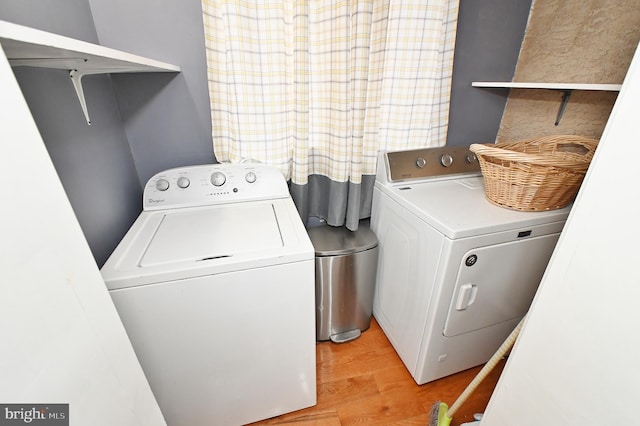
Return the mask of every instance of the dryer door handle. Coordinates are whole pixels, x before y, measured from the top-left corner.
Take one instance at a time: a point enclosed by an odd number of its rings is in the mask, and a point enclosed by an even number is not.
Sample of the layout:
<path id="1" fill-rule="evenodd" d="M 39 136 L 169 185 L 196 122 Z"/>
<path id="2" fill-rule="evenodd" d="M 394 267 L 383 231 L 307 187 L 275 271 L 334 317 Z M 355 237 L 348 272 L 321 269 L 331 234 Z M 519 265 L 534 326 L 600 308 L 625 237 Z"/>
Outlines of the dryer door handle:
<path id="1" fill-rule="evenodd" d="M 456 304 L 456 310 L 460 311 L 466 309 L 473 304 L 476 299 L 478 289 L 477 285 L 469 283 L 465 284 L 460 287 Z"/>

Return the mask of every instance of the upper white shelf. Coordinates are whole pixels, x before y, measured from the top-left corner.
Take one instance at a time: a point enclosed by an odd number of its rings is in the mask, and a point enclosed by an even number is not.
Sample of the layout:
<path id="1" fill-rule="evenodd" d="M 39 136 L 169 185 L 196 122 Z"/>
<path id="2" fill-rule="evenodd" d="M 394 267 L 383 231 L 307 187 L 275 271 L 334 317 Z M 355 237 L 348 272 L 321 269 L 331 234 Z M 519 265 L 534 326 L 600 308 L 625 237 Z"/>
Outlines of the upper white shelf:
<path id="1" fill-rule="evenodd" d="M 621 87 L 621 84 L 589 84 L 567 83 L 550 83 L 528 82 L 472 82 L 472 87 L 499 88 L 510 88 L 533 89 L 567 90 L 605 91 L 620 91 Z"/>
<path id="2" fill-rule="evenodd" d="M 90 120 L 87 109 L 81 80 L 84 75 L 111 73 L 171 72 L 181 72 L 181 67 L 113 49 L 55 34 L 3 21 L 0 21 L 0 44 L 12 66 L 25 66 L 46 68 L 63 69 L 68 71 L 88 124 Z"/>
<path id="3" fill-rule="evenodd" d="M 569 83 L 551 83 L 529 82 L 472 82 L 472 87 L 489 88 L 506 88 L 529 89 L 539 89 L 562 90 L 564 93 L 555 122 L 556 127 L 559 124 L 573 90 L 592 91 L 621 91 L 622 84 L 591 84 Z"/>
<path id="4" fill-rule="evenodd" d="M 161 62 L 94 44 L 3 21 L 0 21 L 0 43 L 12 65 L 23 65 L 71 70 L 75 69 L 85 74 L 108 73 L 154 72 L 180 72 L 179 66 Z"/>

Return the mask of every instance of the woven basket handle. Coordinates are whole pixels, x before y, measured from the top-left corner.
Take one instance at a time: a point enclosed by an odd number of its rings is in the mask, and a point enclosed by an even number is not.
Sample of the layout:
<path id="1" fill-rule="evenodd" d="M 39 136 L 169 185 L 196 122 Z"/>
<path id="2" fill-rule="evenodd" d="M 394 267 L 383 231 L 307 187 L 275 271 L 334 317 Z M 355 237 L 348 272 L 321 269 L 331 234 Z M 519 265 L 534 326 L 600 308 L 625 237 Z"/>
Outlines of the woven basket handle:
<path id="1" fill-rule="evenodd" d="M 490 145 L 480 144 L 470 144 L 470 150 L 478 155 L 484 155 L 500 159 L 545 166 L 549 166 L 565 168 L 580 171 L 585 171 L 589 168 L 589 163 L 583 164 L 577 164 L 573 161 L 565 160 L 538 155 L 518 152 L 495 147 Z"/>

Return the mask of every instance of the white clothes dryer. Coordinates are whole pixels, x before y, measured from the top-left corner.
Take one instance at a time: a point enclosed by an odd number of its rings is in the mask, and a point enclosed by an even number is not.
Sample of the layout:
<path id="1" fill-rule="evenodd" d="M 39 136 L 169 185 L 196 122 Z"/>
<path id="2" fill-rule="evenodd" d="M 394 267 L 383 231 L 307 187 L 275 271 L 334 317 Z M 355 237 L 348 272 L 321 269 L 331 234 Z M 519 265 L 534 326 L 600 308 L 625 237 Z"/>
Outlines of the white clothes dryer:
<path id="1" fill-rule="evenodd" d="M 144 188 L 143 211 L 101 270 L 108 289 L 166 421 L 170 426 L 241 425 L 311 406 L 316 404 L 314 249 L 289 194 L 285 179 L 278 170 L 267 165 L 246 163 L 205 165 L 172 169 L 155 175 Z"/>
<path id="2" fill-rule="evenodd" d="M 444 147 L 407 151 L 383 152 L 379 154 L 376 181 L 374 187 L 371 227 L 379 239 L 379 260 L 373 314 L 417 383 L 423 384 L 486 362 L 528 310 L 571 208 L 535 213 L 515 211 L 493 205 L 486 199 L 483 180 L 476 156 L 465 147 Z"/>

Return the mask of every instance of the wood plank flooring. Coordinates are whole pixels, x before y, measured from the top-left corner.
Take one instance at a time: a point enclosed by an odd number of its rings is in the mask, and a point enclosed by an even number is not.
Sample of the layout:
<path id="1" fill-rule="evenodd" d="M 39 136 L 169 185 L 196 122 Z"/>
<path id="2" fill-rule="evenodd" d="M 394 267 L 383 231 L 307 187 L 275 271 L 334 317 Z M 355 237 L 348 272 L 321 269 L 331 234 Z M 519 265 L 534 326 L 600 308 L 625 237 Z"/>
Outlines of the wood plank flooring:
<path id="1" fill-rule="evenodd" d="M 253 425 L 276 425 L 291 424 L 308 426 L 369 425 L 428 425 L 432 405 L 440 399 L 450 406 L 482 367 L 477 367 L 421 386 L 417 385 L 406 369 L 376 321 L 372 318 L 371 327 L 356 340 L 342 344 L 327 342 L 317 342 L 317 392 L 318 400 L 316 406 L 255 423 Z M 504 365 L 503 360 L 453 417 L 452 426 L 458 426 L 462 423 L 473 421 L 473 414 L 483 412 Z"/>

